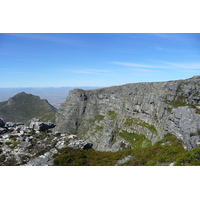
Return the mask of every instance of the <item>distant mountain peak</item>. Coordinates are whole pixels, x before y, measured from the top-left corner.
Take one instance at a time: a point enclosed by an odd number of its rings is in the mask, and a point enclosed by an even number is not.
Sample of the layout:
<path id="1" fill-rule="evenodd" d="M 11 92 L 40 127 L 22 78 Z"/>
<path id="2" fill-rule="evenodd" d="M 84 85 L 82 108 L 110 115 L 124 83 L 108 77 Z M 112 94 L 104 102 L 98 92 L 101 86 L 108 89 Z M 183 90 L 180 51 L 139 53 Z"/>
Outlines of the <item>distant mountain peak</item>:
<path id="1" fill-rule="evenodd" d="M 0 102 L 0 117 L 7 121 L 19 122 L 25 122 L 35 117 L 39 117 L 45 115 L 45 114 L 54 113 L 58 110 L 52 106 L 48 101 L 44 99 L 40 99 L 40 98 L 41 97 L 30 94 L 28 94 L 24 92 L 21 92 L 8 99 L 8 101 Z"/>

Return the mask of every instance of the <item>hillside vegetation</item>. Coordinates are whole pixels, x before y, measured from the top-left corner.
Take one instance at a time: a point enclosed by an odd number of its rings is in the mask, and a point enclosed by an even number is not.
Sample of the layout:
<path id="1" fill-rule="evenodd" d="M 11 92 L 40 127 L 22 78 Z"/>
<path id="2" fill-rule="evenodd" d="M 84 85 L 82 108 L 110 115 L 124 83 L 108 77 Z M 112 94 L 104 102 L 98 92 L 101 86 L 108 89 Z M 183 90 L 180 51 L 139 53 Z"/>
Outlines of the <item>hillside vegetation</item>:
<path id="1" fill-rule="evenodd" d="M 18 122 L 26 122 L 31 119 L 35 117 L 42 118 L 46 116 L 46 119 L 51 120 L 55 120 L 55 112 L 58 110 L 51 105 L 50 105 L 47 100 L 43 100 L 38 97 L 31 94 L 27 94 L 23 92 L 12 97 L 7 101 L 1 102 L 0 105 L 0 117 L 4 119 L 5 121 Z"/>
<path id="2" fill-rule="evenodd" d="M 176 139 L 176 137 L 171 134 L 167 134 L 161 141 L 150 147 L 144 148 L 134 149 L 130 149 L 117 152 L 106 152 L 96 151 L 93 149 L 84 150 L 82 149 L 75 149 L 67 147 L 59 150 L 59 154 L 55 154 L 54 157 L 55 158 L 54 163 L 55 166 L 113 166 L 117 165 L 124 166 L 167 166 L 172 165 L 183 166 L 196 165 L 200 165 L 200 148 L 195 148 L 190 151 L 184 150 L 184 149 L 180 141 Z M 125 162 L 118 165 L 118 161 L 128 157 L 130 158 Z"/>

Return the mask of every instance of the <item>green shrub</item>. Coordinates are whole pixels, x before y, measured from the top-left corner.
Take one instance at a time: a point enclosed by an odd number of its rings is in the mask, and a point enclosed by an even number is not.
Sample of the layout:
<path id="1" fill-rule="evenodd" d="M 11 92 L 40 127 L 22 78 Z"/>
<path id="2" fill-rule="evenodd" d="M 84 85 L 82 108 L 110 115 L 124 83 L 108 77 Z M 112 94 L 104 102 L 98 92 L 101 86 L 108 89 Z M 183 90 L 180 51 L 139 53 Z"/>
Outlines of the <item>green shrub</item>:
<path id="1" fill-rule="evenodd" d="M 96 118 L 97 121 L 100 121 L 104 119 L 104 116 L 102 115 L 97 115 Z"/>
<path id="2" fill-rule="evenodd" d="M 187 152 L 184 154 L 180 156 L 181 157 L 177 159 L 175 163 L 175 165 L 200 165 L 200 148 L 195 148 L 191 150 L 192 151 Z"/>
<path id="3" fill-rule="evenodd" d="M 114 111 L 109 110 L 108 113 L 108 115 L 112 121 L 113 120 L 116 119 L 117 115 Z"/>
<path id="4" fill-rule="evenodd" d="M 118 152 L 104 152 L 96 151 L 92 149 L 85 150 L 81 149 L 75 149 L 68 147 L 67 147 L 60 150 L 59 149 L 60 155 L 54 155 L 55 159 L 54 161 L 54 165 L 59 166 L 107 166 L 114 165 L 117 161 L 118 159 L 122 158 L 122 154 L 121 154 Z"/>
<path id="5" fill-rule="evenodd" d="M 13 143 L 10 141 L 6 141 L 5 144 L 9 146 L 10 145 Z"/>

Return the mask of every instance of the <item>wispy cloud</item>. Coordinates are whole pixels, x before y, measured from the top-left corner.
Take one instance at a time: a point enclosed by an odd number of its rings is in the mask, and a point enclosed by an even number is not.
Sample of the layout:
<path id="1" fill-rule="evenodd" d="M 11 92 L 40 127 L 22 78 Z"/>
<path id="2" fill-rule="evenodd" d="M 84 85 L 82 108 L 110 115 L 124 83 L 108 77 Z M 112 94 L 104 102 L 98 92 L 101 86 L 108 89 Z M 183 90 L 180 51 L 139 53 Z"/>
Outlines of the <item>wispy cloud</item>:
<path id="1" fill-rule="evenodd" d="M 134 71 L 143 72 L 147 73 L 148 72 L 158 72 L 158 70 L 150 69 L 134 69 Z"/>
<path id="2" fill-rule="evenodd" d="M 158 51 L 172 52 L 180 52 L 180 50 L 170 49 L 165 48 L 161 47 L 155 47 L 154 49 Z"/>
<path id="3" fill-rule="evenodd" d="M 177 38 L 177 34 L 172 33 L 174 34 L 170 33 L 151 33 L 151 35 L 162 39 L 169 40 L 182 40 L 180 36 L 180 33 L 178 37 Z"/>
<path id="4" fill-rule="evenodd" d="M 152 68 L 159 69 L 164 68 L 162 69 L 169 68 L 165 66 L 161 66 L 149 65 L 136 63 L 124 62 L 111 62 L 111 64 L 113 64 L 129 67 L 144 68 L 149 68 L 154 69 Z"/>
<path id="5" fill-rule="evenodd" d="M 18 37 L 28 39 L 39 40 L 51 42 L 63 44 L 74 45 L 78 46 L 82 45 L 80 46 L 84 45 L 74 39 L 71 34 L 67 35 L 65 36 L 67 37 L 61 37 L 65 34 L 59 33 L 61 34 L 56 34 L 56 36 L 53 34 L 45 34 L 33 33 L 35 34 L 31 33 L 23 33 L 25 34 L 15 33 L 17 34 L 11 33 L 13 34 L 6 34 L 13 37 Z"/>
<path id="6" fill-rule="evenodd" d="M 158 61 L 161 63 L 165 64 L 166 66 L 173 67 L 180 69 L 200 69 L 200 62 L 198 62 L 192 63 L 194 62 L 182 63 L 171 62 L 165 61 Z"/>
<path id="7" fill-rule="evenodd" d="M 200 62 L 192 63 L 193 62 L 189 63 L 183 63 L 169 62 L 167 61 L 153 60 L 162 64 L 158 65 L 160 64 L 152 65 L 142 64 L 138 63 L 122 62 L 111 62 L 111 64 L 114 64 L 123 66 L 128 67 L 142 68 L 146 69 L 144 68 L 157 69 L 189 69 L 187 70 L 194 69 L 200 69 Z"/>

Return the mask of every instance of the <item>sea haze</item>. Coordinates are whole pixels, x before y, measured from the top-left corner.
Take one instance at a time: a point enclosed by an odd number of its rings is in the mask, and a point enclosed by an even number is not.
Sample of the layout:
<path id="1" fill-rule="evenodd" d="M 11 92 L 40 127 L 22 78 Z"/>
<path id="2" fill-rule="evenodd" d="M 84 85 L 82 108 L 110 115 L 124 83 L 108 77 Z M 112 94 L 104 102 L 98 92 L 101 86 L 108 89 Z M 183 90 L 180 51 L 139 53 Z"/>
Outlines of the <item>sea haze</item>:
<path id="1" fill-rule="evenodd" d="M 69 91 L 74 89 L 77 88 L 78 88 L 86 90 L 101 88 L 99 87 L 62 87 L 56 88 L 52 87 L 49 87 L 45 88 L 0 88 L 0 102 L 5 101 L 17 94 L 21 92 L 25 92 L 26 93 L 35 95 L 40 96 L 41 99 L 47 99 L 50 104 L 57 108 L 59 108 L 60 104 L 64 102 L 67 96 Z"/>

